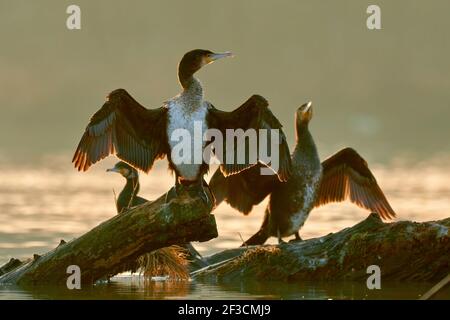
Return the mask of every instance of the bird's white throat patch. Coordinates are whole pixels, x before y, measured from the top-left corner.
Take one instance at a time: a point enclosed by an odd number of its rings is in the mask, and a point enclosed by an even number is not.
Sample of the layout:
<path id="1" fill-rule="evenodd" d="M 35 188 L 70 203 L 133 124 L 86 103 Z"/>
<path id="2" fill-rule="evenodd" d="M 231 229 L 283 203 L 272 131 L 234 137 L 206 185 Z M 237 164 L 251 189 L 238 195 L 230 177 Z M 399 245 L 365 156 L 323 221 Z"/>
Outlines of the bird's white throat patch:
<path id="1" fill-rule="evenodd" d="M 176 164 L 177 169 L 179 173 L 184 179 L 191 180 L 197 179 L 202 161 L 203 149 L 206 143 L 202 137 L 208 128 L 206 121 L 207 109 L 208 107 L 206 102 L 202 102 L 195 110 L 188 109 L 181 97 L 179 97 L 167 102 L 168 110 L 168 121 L 167 132 L 171 154 L 172 162 Z M 190 140 L 190 148 L 180 148 L 181 145 L 186 145 L 179 143 L 182 138 L 185 141 Z M 199 124 L 202 130 L 198 130 Z M 189 137 L 183 136 L 189 133 Z M 201 159 L 196 159 L 199 155 Z M 197 129 L 194 131 L 196 125 Z"/>

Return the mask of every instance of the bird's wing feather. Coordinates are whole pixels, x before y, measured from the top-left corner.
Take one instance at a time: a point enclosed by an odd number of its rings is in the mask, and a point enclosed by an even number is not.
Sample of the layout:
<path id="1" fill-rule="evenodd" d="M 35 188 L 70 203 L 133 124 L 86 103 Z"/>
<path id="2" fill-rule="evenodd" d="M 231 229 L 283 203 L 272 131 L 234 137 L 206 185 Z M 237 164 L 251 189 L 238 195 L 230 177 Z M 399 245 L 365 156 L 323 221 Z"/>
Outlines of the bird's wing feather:
<path id="1" fill-rule="evenodd" d="M 75 152 L 72 162 L 79 171 L 85 171 L 93 164 L 112 154 L 133 166 L 146 172 L 150 170 L 155 160 L 164 156 L 167 152 L 167 143 L 165 127 L 167 116 L 167 108 L 163 107 L 151 110 L 144 108 L 124 89 L 117 89 L 109 94 L 107 100 L 99 111 L 94 114 L 90 120 Z"/>
<path id="2" fill-rule="evenodd" d="M 250 168 L 239 173 L 225 177 L 223 173 L 220 169 L 217 169 L 210 181 L 209 185 L 216 199 L 216 205 L 219 205 L 224 200 L 234 208 L 246 215 L 251 212 L 253 206 L 261 202 L 268 195 L 273 191 L 280 182 L 276 175 L 261 175 L 260 170 L 264 165 L 258 164 Z"/>
<path id="3" fill-rule="evenodd" d="M 349 148 L 345 148 L 322 162 L 323 172 L 323 176 L 315 205 L 317 207 L 332 202 L 340 202 L 348 199 L 360 207 L 370 210 L 379 214 L 383 219 L 390 219 L 394 218 L 396 214 L 390 205 L 369 168 L 366 161 L 353 149 Z"/>
<path id="4" fill-rule="evenodd" d="M 285 134 L 282 130 L 282 126 L 278 120 L 269 109 L 267 100 L 258 95 L 253 95 L 239 107 L 233 111 L 229 112 L 219 110 L 210 105 L 209 115 L 210 119 L 211 127 L 219 129 L 226 138 L 226 129 L 231 129 L 235 130 L 242 129 L 244 133 L 248 129 L 256 130 L 257 145 L 256 148 L 257 153 L 256 157 L 259 162 L 263 162 L 259 155 L 263 141 L 261 141 L 259 134 L 259 129 L 264 129 L 268 130 L 268 136 L 266 148 L 268 156 L 273 153 L 270 147 L 270 130 L 275 129 L 279 130 L 278 152 L 279 156 L 279 166 L 276 173 L 281 181 L 286 181 L 291 173 L 291 158 Z M 221 169 L 225 176 L 236 174 L 255 165 L 257 162 L 250 161 L 249 146 L 245 141 L 248 139 L 235 140 L 234 147 L 234 161 L 225 161 L 227 154 L 226 139 L 224 139 L 223 156 L 224 160 L 221 165 Z M 237 160 L 238 149 L 246 144 L 245 148 L 246 158 L 240 165 Z"/>

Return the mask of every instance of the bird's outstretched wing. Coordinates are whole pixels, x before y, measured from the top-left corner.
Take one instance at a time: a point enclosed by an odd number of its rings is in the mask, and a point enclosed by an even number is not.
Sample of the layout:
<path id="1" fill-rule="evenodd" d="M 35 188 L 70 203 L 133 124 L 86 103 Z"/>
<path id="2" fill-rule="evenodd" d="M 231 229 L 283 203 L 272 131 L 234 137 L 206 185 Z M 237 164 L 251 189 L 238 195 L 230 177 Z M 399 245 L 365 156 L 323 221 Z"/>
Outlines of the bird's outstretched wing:
<path id="1" fill-rule="evenodd" d="M 278 167 L 276 172 L 280 181 L 286 181 L 291 173 L 291 158 L 285 134 L 282 130 L 282 126 L 278 120 L 269 109 L 267 100 L 258 95 L 253 95 L 238 108 L 230 112 L 222 111 L 215 108 L 210 104 L 210 109 L 208 115 L 211 128 L 220 129 L 224 138 L 223 157 L 223 161 L 220 168 L 225 176 L 236 174 L 257 164 L 262 162 L 273 168 L 273 163 L 266 163 L 261 159 L 260 154 L 261 148 L 265 147 L 268 155 L 272 155 L 271 144 L 271 134 L 270 130 L 277 129 L 279 134 L 279 140 L 275 143 L 278 148 Z M 250 152 L 253 146 L 249 146 L 248 139 L 235 139 L 234 150 L 227 149 L 227 129 L 232 129 L 238 132 L 241 128 L 243 133 L 250 129 L 255 129 L 257 143 L 254 156 L 258 162 L 252 160 Z M 239 151 L 244 145 L 245 149 L 245 160 L 239 163 L 238 158 Z M 266 144 L 261 138 L 259 133 L 261 129 L 266 129 L 268 139 Z M 225 161 L 230 155 L 230 151 L 234 152 L 234 161 Z"/>
<path id="2" fill-rule="evenodd" d="M 124 89 L 117 89 L 110 93 L 101 109 L 94 114 L 90 120 L 75 152 L 72 162 L 79 171 L 85 171 L 93 164 L 112 154 L 133 166 L 146 172 L 150 170 L 155 160 L 164 157 L 167 153 L 166 125 L 167 113 L 167 107 L 150 110 L 143 107 Z"/>
<path id="3" fill-rule="evenodd" d="M 353 148 L 345 148 L 322 162 L 323 172 L 323 176 L 315 205 L 317 207 L 332 202 L 340 202 L 348 199 L 360 207 L 370 210 L 379 214 L 383 219 L 391 219 L 395 217 L 395 213 L 386 198 L 373 175 L 368 167 L 367 163 Z"/>
<path id="4" fill-rule="evenodd" d="M 250 213 L 254 205 L 259 203 L 276 188 L 277 185 L 281 183 L 278 179 L 276 175 L 260 175 L 260 168 L 264 165 L 258 164 L 250 168 L 239 173 L 225 177 L 221 170 L 217 169 L 210 181 L 209 186 L 215 197 L 217 206 L 224 200 L 234 208 L 246 215 Z"/>

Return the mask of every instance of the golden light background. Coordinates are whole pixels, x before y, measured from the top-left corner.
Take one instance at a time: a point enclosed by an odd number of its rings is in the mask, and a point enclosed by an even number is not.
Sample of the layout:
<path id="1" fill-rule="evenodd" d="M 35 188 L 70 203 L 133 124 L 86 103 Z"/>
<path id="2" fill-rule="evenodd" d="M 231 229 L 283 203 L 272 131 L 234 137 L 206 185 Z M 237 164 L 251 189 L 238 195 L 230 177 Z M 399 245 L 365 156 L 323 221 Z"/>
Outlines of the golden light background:
<path id="1" fill-rule="evenodd" d="M 119 191 L 123 183 L 121 177 L 103 172 L 116 160 L 108 159 L 84 174 L 77 173 L 70 164 L 72 154 L 89 118 L 102 104 L 107 93 L 116 88 L 125 88 L 146 107 L 156 107 L 180 91 L 176 76 L 177 62 L 186 51 L 196 48 L 234 52 L 236 57 L 207 66 L 197 74 L 204 85 L 207 99 L 219 108 L 231 110 L 255 92 L 269 99 L 272 110 L 284 125 L 291 147 L 294 143 L 293 114 L 298 105 L 313 100 L 314 112 L 311 129 L 323 158 L 345 146 L 352 146 L 367 159 L 400 219 L 431 220 L 448 216 L 450 188 L 449 179 L 450 59 L 449 22 L 450 1 L 436 1 L 377 1 L 382 13 L 382 31 L 369 31 L 366 27 L 368 1 L 130 1 L 22 1 L 1 0 L 0 7 L 0 263 L 12 256 L 17 257 L 43 252 L 58 243 L 60 238 L 70 239 L 81 234 L 114 214 L 112 189 Z M 216 210 L 220 237 L 198 247 L 205 253 L 240 244 L 239 232 L 245 238 L 256 231 L 262 218 L 264 204 L 248 217 L 242 217 L 227 206 L 223 205 Z M 326 206 L 313 213 L 301 233 L 304 238 L 318 236 L 350 226 L 369 214 L 349 204 Z M 143 197 L 154 199 L 170 187 L 172 180 L 162 161 L 150 175 L 141 175 Z M 80 5 L 82 12 L 82 30 L 67 31 L 65 10 L 70 3 Z"/>

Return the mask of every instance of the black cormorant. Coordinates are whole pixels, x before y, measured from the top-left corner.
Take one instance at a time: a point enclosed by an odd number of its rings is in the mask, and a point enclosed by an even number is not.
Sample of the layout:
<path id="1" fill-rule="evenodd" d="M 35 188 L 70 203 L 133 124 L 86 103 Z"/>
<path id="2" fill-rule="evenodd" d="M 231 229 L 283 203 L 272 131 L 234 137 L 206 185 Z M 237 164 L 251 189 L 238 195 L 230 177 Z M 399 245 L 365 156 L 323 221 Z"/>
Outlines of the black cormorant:
<path id="1" fill-rule="evenodd" d="M 312 117 L 312 107 L 309 103 L 301 106 L 296 113 L 296 146 L 292 155 L 292 176 L 285 182 L 281 182 L 271 176 L 261 175 L 258 166 L 251 168 L 236 175 L 225 177 L 219 170 L 215 172 L 210 182 L 210 187 L 215 196 L 217 205 L 224 200 L 234 208 L 248 215 L 254 205 L 258 204 L 270 193 L 270 198 L 260 230 L 243 244 L 252 245 L 262 244 L 271 236 L 276 236 L 280 244 L 283 238 L 294 234 L 297 240 L 301 240 L 298 231 L 302 227 L 312 208 L 332 202 L 341 202 L 348 198 L 354 203 L 361 207 L 376 212 L 384 219 L 390 219 L 395 217 L 395 213 L 391 207 L 368 167 L 367 162 L 354 150 L 350 148 L 343 149 L 321 163 L 318 154 L 312 135 L 309 131 L 308 124 Z"/>
<path id="2" fill-rule="evenodd" d="M 203 176 L 208 170 L 208 164 L 201 160 L 197 163 L 174 163 L 171 154 L 174 147 L 178 142 L 170 139 L 175 129 L 184 129 L 193 134 L 195 121 L 200 122 L 203 133 L 208 129 L 217 129 L 225 138 L 227 129 L 279 129 L 279 157 L 277 174 L 279 181 L 286 181 L 290 174 L 291 164 L 289 150 L 284 133 L 281 130 L 281 125 L 268 107 L 267 101 L 262 96 L 254 95 L 238 108 L 230 112 L 220 111 L 204 99 L 203 86 L 193 75 L 202 67 L 216 60 L 231 56 L 231 53 L 214 53 L 208 50 L 195 49 L 185 54 L 178 65 L 178 79 L 183 89 L 180 94 L 165 102 L 162 107 L 155 109 L 147 109 L 142 106 L 124 89 L 118 89 L 110 93 L 101 109 L 93 115 L 79 143 L 72 161 L 78 170 L 85 171 L 93 164 L 109 155 L 113 154 L 134 167 L 146 172 L 150 171 L 155 160 L 168 156 L 169 168 L 176 174 L 175 187 L 171 189 L 176 195 L 176 188 L 179 183 L 188 184 L 198 183 L 203 188 Z M 247 158 L 243 164 L 221 162 L 221 169 L 225 176 L 237 173 L 255 165 Z M 200 148 L 201 153 L 208 144 L 202 141 L 191 145 L 192 154 L 196 154 Z M 224 140 L 223 157 L 226 160 L 226 146 Z M 260 139 L 258 141 L 257 155 L 259 160 Z M 239 149 L 236 144 L 234 150 Z M 271 150 L 269 144 L 266 149 Z"/>
<path id="3" fill-rule="evenodd" d="M 118 161 L 114 167 L 106 170 L 108 172 L 115 172 L 121 174 L 126 180 L 126 184 L 116 200 L 116 207 L 119 214 L 123 213 L 135 206 L 148 202 L 148 200 L 138 196 L 140 186 L 139 181 L 139 174 L 137 170 L 126 163 L 122 161 Z M 166 256 L 174 255 L 172 261 L 178 261 L 177 255 L 181 252 L 177 248 L 186 250 L 189 254 L 189 259 L 202 266 L 206 265 L 203 258 L 199 252 L 189 243 L 179 246 L 172 246 L 172 250 L 166 250 L 167 248 L 160 249 L 155 251 L 156 254 L 150 255 L 148 253 L 143 261 L 147 262 L 150 261 L 158 261 L 159 255 Z M 137 269 L 134 264 L 130 269 Z M 140 260 L 138 258 L 138 266 Z"/>
<path id="4" fill-rule="evenodd" d="M 139 182 L 139 175 L 136 169 L 135 169 L 126 163 L 121 161 L 116 163 L 114 167 L 106 170 L 109 172 L 115 172 L 121 174 L 126 180 L 126 185 L 120 193 L 116 201 L 117 212 L 122 213 L 128 209 L 132 207 L 148 202 L 149 201 L 137 195 L 140 187 Z"/>

